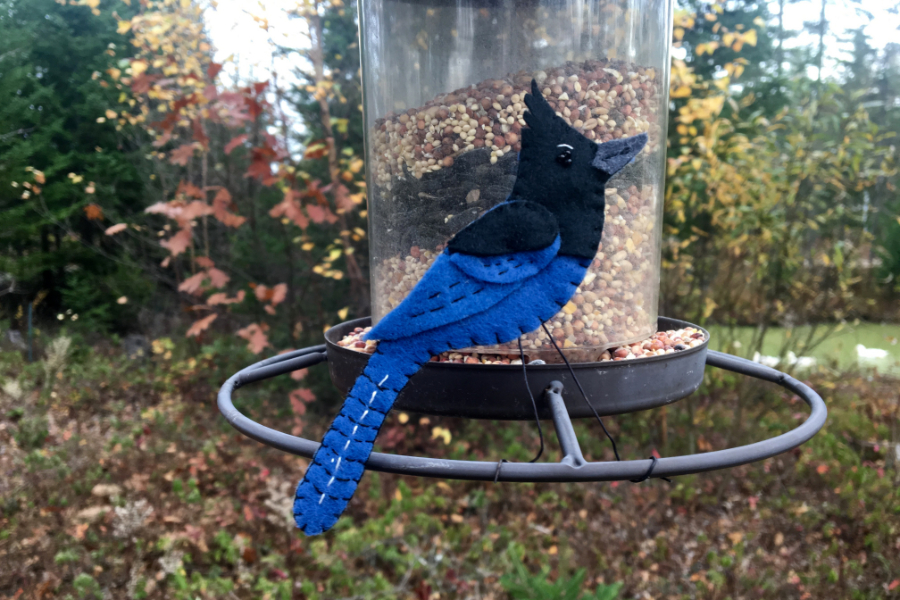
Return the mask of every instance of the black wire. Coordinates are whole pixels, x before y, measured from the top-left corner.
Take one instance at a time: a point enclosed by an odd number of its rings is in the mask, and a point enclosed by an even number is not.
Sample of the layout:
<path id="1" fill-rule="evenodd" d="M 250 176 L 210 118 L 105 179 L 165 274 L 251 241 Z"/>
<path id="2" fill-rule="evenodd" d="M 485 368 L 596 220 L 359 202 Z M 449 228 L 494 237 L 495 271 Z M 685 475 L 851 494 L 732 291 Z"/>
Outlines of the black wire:
<path id="1" fill-rule="evenodd" d="M 541 457 L 544 450 L 544 438 L 541 424 L 535 400 L 528 382 L 524 351 L 522 346 L 521 337 L 518 340 L 518 344 L 523 370 L 524 382 L 533 406 L 535 421 L 538 428 L 540 439 L 540 449 L 536 456 L 529 462 L 534 463 Z"/>
<path id="2" fill-rule="evenodd" d="M 562 351 L 557 344 L 551 333 L 547 328 L 546 324 L 542 324 L 543 329 L 547 334 L 551 342 L 564 361 L 580 392 L 586 404 L 591 410 L 611 443 L 617 461 L 621 461 L 617 449 L 615 441 L 605 426 L 601 418 L 589 400 L 569 362 Z"/>
<path id="3" fill-rule="evenodd" d="M 651 460 L 651 464 L 648 470 L 644 475 L 639 478 L 630 480 L 629 481 L 633 483 L 640 483 L 647 480 L 651 477 L 656 465 L 658 460 L 655 456 L 652 455 L 648 458 Z M 664 477 L 658 477 L 667 482 L 672 483 L 671 479 Z"/>

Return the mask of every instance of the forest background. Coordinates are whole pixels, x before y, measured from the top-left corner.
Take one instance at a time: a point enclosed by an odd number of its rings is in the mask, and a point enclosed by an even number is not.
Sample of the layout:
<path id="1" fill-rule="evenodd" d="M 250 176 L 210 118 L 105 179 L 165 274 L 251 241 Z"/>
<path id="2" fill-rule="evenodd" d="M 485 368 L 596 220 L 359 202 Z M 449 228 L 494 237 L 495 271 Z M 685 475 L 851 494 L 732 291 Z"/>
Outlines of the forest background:
<path id="1" fill-rule="evenodd" d="M 864 24 L 898 10 L 845 0 L 816 0 L 817 11 L 797 32 L 784 25 L 792 1 L 679 2 L 675 22 L 660 312 L 711 327 L 714 346 L 743 356 L 772 355 L 787 370 L 799 369 L 795 356 L 815 355 L 817 368 L 803 373 L 833 404 L 830 429 L 804 450 L 745 471 L 679 480 L 677 486 L 644 492 L 582 486 L 528 487 L 486 493 L 478 487 L 370 476 L 353 515 L 333 539 L 308 542 L 286 528 L 290 491 L 304 464 L 234 437 L 211 410 L 213 390 L 232 372 L 264 356 L 319 343 L 324 328 L 369 313 L 363 141 L 355 6 L 307 0 L 278 13 L 256 5 L 245 8 L 283 65 L 257 81 L 213 49 L 206 25 L 216 6 L 184 0 L 0 0 L 0 218 L 1 452 L 2 494 L 0 592 L 11 597 L 227 597 L 524 597 L 544 580 L 588 594 L 621 593 L 631 597 L 832 597 L 821 589 L 838 585 L 845 597 L 898 597 L 900 580 L 897 486 L 900 438 L 895 366 L 900 317 L 900 206 L 896 132 L 900 131 L 900 44 L 872 45 Z M 635 455 L 705 451 L 779 432 L 798 414 L 773 391 L 710 373 L 699 396 L 657 413 L 622 418 L 613 428 Z M 382 449 L 448 455 L 527 456 L 534 433 L 517 425 L 495 440 L 480 425 L 400 415 L 387 429 Z M 324 372 L 297 373 L 248 393 L 243 407 L 293 433 L 317 437 L 339 401 Z M 575 506 L 596 507 L 623 541 L 617 557 L 584 547 L 597 533 Z M 274 36 L 269 20 L 290 19 L 297 37 Z M 851 11 L 864 25 L 849 31 L 828 16 Z M 887 359 L 872 364 L 856 344 L 883 349 Z M 607 452 L 584 425 L 597 458 Z M 642 526 L 641 506 L 657 520 Z M 786 524 L 785 513 L 808 529 Z"/>

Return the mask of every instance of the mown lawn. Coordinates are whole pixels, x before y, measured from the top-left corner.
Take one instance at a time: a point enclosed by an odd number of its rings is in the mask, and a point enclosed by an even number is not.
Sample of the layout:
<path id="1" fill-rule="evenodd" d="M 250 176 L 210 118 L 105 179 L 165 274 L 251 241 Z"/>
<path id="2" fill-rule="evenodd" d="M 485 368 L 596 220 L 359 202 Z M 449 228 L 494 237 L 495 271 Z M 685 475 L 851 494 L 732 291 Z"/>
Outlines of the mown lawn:
<path id="1" fill-rule="evenodd" d="M 819 366 L 839 371 L 850 371 L 859 369 L 876 368 L 885 373 L 900 376 L 900 325 L 859 322 L 819 326 L 816 338 L 822 332 L 833 327 L 837 327 L 824 341 L 811 349 L 794 351 L 798 355 L 812 356 L 817 359 Z M 727 328 L 715 326 L 711 328 L 711 347 L 720 350 L 743 356 L 748 354 L 747 349 L 753 338 L 754 329 L 750 327 Z M 796 339 L 805 340 L 809 334 L 810 326 L 800 326 L 789 330 L 778 327 L 769 328 L 763 344 L 762 355 L 779 356 L 781 348 L 785 346 L 785 337 L 789 335 Z M 870 349 L 878 349 L 886 351 L 889 355 L 884 359 L 859 361 L 857 350 L 858 344 Z M 732 343 L 738 341 L 737 347 Z"/>
<path id="2" fill-rule="evenodd" d="M 758 464 L 728 471 L 639 484 L 482 484 L 367 474 L 347 514 L 332 533 L 310 540 L 293 531 L 290 513 L 293 490 L 306 461 L 273 451 L 233 432 L 213 406 L 216 384 L 251 357 L 222 343 L 200 348 L 158 341 L 152 357 L 132 362 L 111 346 L 73 347 L 65 360 L 27 364 L 14 352 L 0 354 L 0 470 L 0 596 L 8 598 L 271 598 L 334 599 L 338 598 L 467 599 L 546 598 L 682 598 L 687 599 L 900 598 L 900 509 L 897 443 L 900 439 L 897 381 L 879 377 L 817 375 L 810 383 L 825 396 L 831 414 L 825 430 L 801 449 Z M 606 420 L 627 458 L 703 451 L 774 436 L 806 417 L 806 405 L 775 390 L 711 372 L 698 395 L 665 409 Z M 446 457 L 527 460 L 538 447 L 533 423 L 495 424 L 394 414 L 380 436 L 380 450 Z M 322 368 L 308 376 L 321 399 L 303 416 L 293 415 L 281 381 L 240 390 L 240 407 L 263 421 L 287 430 L 303 425 L 304 436 L 318 437 L 336 408 Z M 595 422 L 577 424 L 584 449 L 592 459 L 613 458 Z M 451 436 L 435 435 L 434 427 L 446 428 Z"/>

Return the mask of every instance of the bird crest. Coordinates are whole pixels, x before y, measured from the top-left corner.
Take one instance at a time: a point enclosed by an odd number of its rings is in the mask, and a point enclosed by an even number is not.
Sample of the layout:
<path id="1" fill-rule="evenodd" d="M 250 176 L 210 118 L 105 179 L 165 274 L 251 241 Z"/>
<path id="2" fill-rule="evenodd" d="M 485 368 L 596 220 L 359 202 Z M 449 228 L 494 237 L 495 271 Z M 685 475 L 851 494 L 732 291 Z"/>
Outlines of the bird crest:
<path id="1" fill-rule="evenodd" d="M 531 85 L 531 93 L 524 96 L 524 102 L 529 110 L 524 113 L 524 118 L 529 129 L 523 131 L 523 143 L 536 134 L 553 138 L 559 137 L 572 129 L 554 110 L 543 96 L 536 81 L 533 79 Z"/>

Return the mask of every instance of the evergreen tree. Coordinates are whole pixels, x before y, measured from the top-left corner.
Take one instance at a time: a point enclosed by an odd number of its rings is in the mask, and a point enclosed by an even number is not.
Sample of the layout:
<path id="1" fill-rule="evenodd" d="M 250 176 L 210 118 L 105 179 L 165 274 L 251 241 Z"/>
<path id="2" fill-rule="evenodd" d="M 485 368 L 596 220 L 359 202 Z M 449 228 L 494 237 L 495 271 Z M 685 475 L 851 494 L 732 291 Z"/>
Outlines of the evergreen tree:
<path id="1" fill-rule="evenodd" d="M 106 87 L 102 73 L 131 49 L 117 32 L 115 20 L 109 15 L 95 16 L 88 7 L 63 5 L 53 0 L 0 0 L 0 95 L 5 99 L 0 108 L 0 271 L 15 293 L 3 295 L 4 307 L 14 310 L 40 293 L 45 299 L 38 308 L 52 314 L 66 307 L 85 317 L 93 317 L 99 327 L 112 327 L 130 318 L 129 305 L 117 305 L 116 299 L 125 295 L 137 300 L 149 287 L 119 248 L 118 241 L 102 234 L 113 223 L 102 215 L 128 215 L 143 208 L 143 183 L 136 168 L 138 147 L 116 132 L 116 119 L 106 115 L 107 107 L 116 105 L 117 90 Z"/>

